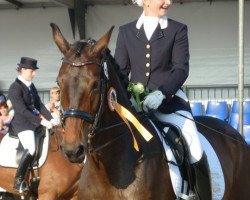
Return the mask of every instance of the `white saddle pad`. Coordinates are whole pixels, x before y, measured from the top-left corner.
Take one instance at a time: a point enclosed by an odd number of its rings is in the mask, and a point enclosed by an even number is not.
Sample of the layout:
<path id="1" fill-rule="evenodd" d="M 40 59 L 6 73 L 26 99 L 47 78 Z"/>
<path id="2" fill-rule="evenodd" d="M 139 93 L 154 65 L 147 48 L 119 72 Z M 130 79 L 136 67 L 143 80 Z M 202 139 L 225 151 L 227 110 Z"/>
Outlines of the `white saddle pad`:
<path id="1" fill-rule="evenodd" d="M 2 140 L 0 144 L 0 166 L 6 167 L 17 168 L 18 166 L 18 164 L 16 162 L 16 158 L 17 150 L 16 150 L 18 146 L 19 140 L 14 138 L 10 137 L 8 133 L 7 133 Z M 41 156 L 39 160 L 39 167 L 41 167 L 44 163 L 46 160 L 48 152 L 49 144 L 49 134 L 47 129 L 46 131 L 46 135 L 44 139 L 43 148 Z"/>
<path id="2" fill-rule="evenodd" d="M 212 192 L 212 200 L 220 200 L 223 198 L 225 190 L 225 182 L 223 173 L 220 162 L 213 148 L 206 138 L 200 133 L 199 134 L 199 135 L 203 148 L 205 152 L 206 153 L 210 171 L 211 182 Z M 177 197 L 183 197 L 181 189 L 182 185 L 182 178 L 178 167 L 170 163 L 168 163 L 169 167 L 171 180 L 174 191 Z M 158 135 L 163 143 L 163 146 L 168 160 L 173 162 L 176 163 L 176 161 L 171 149 L 165 142 L 160 133 L 152 122 L 151 122 L 157 131 Z M 186 191 L 187 185 L 185 182 L 184 187 L 184 191 Z M 189 194 L 192 194 L 192 190 L 191 193 Z"/>

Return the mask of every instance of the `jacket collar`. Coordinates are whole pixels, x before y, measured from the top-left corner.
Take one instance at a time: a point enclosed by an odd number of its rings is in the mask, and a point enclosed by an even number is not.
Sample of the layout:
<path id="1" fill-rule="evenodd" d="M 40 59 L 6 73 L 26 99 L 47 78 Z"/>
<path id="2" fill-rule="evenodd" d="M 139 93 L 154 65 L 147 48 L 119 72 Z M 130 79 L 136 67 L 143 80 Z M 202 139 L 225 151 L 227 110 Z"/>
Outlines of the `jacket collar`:
<path id="1" fill-rule="evenodd" d="M 136 24 L 136 28 L 138 29 L 137 34 L 137 38 L 145 42 L 152 42 L 163 37 L 164 35 L 162 28 L 163 29 L 164 29 L 168 27 L 168 18 L 169 17 L 165 16 L 159 19 L 159 23 L 149 41 L 147 38 L 143 27 L 145 16 L 143 12 L 142 14 L 138 20 Z"/>
<path id="2" fill-rule="evenodd" d="M 168 17 L 166 16 L 164 16 L 160 18 L 159 21 L 159 22 L 161 29 L 164 29 L 168 27 Z M 136 24 L 136 28 L 139 29 L 141 28 L 143 24 L 145 19 L 145 15 L 144 12 L 143 12 L 138 20 Z"/>
<path id="3" fill-rule="evenodd" d="M 158 25 L 155 30 L 151 38 L 150 39 L 150 40 L 147 39 L 143 26 L 139 29 L 136 35 L 137 38 L 147 43 L 150 42 L 154 42 L 154 41 L 159 39 L 163 37 L 164 37 L 164 35 L 163 31 L 160 26 L 161 25 Z"/>
<path id="4" fill-rule="evenodd" d="M 31 81 L 28 81 L 24 79 L 20 74 L 17 78 L 19 80 L 28 87 L 30 87 L 32 83 Z"/>

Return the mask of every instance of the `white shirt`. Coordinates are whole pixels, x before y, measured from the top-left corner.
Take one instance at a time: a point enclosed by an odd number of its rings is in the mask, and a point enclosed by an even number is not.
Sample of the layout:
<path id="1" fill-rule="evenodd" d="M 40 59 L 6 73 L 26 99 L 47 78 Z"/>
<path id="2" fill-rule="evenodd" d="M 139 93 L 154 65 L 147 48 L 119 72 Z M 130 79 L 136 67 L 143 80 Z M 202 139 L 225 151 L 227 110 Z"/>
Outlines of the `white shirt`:
<path id="1" fill-rule="evenodd" d="M 140 29 L 142 25 L 144 25 L 144 29 L 148 40 L 150 40 L 151 37 L 153 33 L 158 25 L 159 23 L 162 30 L 163 29 L 167 28 L 168 24 L 168 17 L 166 16 L 161 17 L 161 18 L 149 16 L 145 16 L 144 12 L 143 12 L 137 22 L 136 27 L 138 29 Z"/>
<path id="2" fill-rule="evenodd" d="M 31 87 L 29 86 L 33 83 L 30 81 L 28 81 L 24 79 L 21 75 L 18 75 L 18 79 L 22 82 L 28 87 Z"/>

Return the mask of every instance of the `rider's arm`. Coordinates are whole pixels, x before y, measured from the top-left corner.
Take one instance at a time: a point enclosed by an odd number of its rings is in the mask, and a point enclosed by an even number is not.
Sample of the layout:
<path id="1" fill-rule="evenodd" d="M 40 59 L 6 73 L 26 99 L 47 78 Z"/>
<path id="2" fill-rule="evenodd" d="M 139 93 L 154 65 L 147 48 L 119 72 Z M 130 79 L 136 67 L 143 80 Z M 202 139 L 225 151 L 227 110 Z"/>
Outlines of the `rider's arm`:
<path id="1" fill-rule="evenodd" d="M 187 26 L 183 25 L 177 30 L 176 34 L 172 52 L 172 68 L 171 75 L 165 81 L 164 85 L 161 85 L 159 88 L 163 93 L 166 97 L 167 101 L 171 100 L 172 96 L 173 95 L 180 89 L 186 80 L 188 76 L 189 70 L 189 45 L 188 41 Z"/>

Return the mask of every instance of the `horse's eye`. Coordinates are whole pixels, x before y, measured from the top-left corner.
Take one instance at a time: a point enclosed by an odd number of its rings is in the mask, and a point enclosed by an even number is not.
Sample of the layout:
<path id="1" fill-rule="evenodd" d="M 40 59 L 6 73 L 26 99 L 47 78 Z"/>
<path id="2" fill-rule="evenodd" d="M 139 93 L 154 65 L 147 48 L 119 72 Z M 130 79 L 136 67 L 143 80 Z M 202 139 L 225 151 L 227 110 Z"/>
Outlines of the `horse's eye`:
<path id="1" fill-rule="evenodd" d="M 92 87 L 92 90 L 96 90 L 99 89 L 99 81 L 95 81 Z"/>

